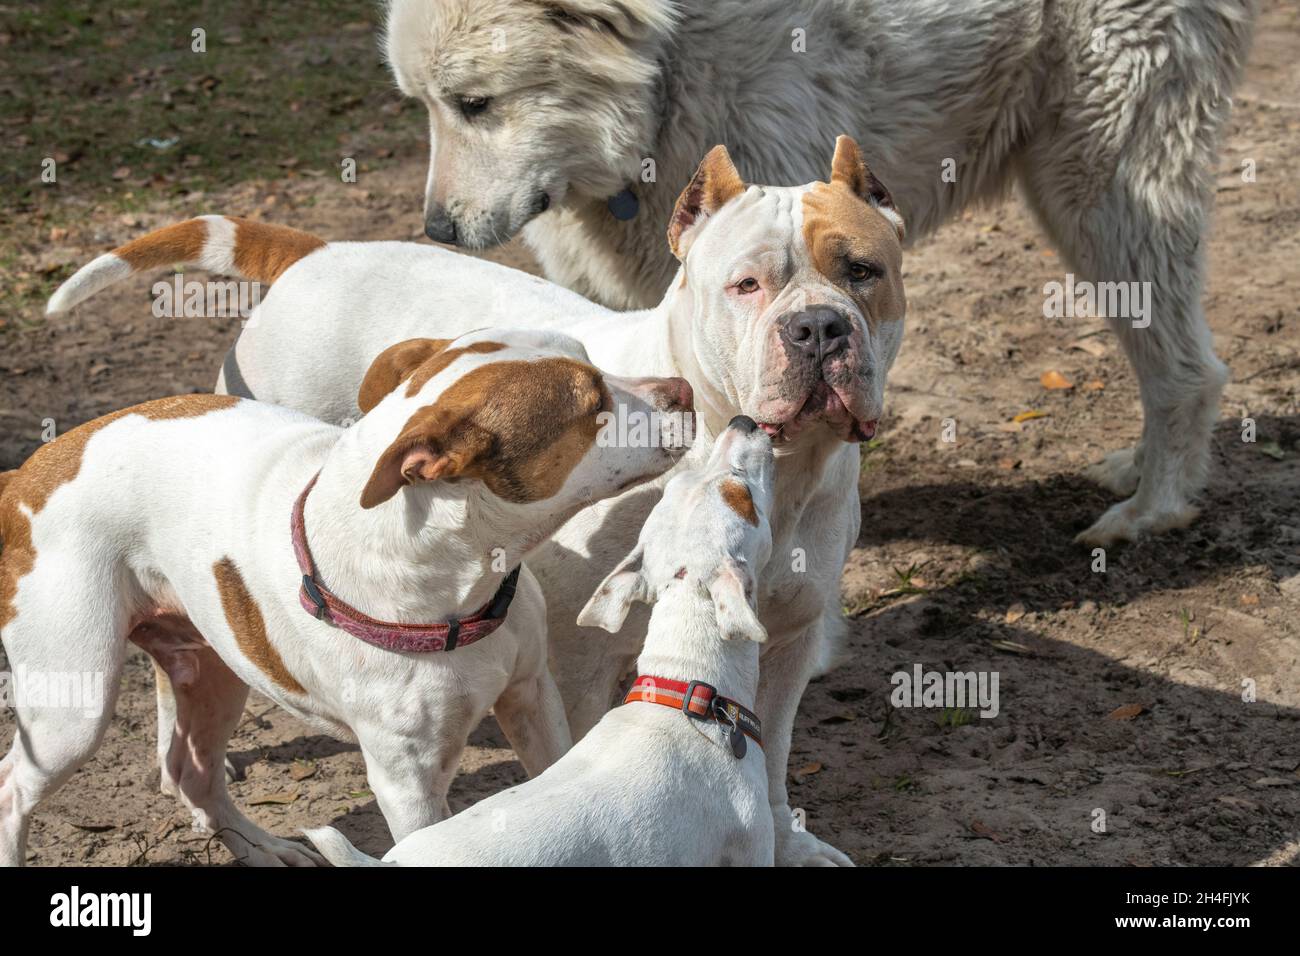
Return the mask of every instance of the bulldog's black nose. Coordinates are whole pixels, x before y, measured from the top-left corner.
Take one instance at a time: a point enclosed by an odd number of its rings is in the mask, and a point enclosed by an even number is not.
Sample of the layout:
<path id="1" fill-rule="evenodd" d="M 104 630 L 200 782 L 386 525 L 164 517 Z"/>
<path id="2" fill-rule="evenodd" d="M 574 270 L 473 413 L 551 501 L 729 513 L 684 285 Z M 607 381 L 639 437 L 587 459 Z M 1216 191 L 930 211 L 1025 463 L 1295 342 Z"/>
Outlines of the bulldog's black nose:
<path id="1" fill-rule="evenodd" d="M 743 415 L 737 415 L 730 420 L 728 427 L 739 431 L 745 434 L 749 434 L 755 431 L 758 427 L 757 423 L 750 417 Z"/>
<path id="2" fill-rule="evenodd" d="M 786 341 L 796 348 L 814 357 L 819 363 L 828 356 L 846 346 L 851 329 L 849 322 L 842 314 L 832 308 L 821 306 L 788 315 L 782 328 L 782 334 Z"/>
<path id="3" fill-rule="evenodd" d="M 428 214 L 425 223 L 425 234 L 433 241 L 453 245 L 457 243 L 457 229 L 455 221 L 450 217 L 444 209 L 438 209 Z"/>

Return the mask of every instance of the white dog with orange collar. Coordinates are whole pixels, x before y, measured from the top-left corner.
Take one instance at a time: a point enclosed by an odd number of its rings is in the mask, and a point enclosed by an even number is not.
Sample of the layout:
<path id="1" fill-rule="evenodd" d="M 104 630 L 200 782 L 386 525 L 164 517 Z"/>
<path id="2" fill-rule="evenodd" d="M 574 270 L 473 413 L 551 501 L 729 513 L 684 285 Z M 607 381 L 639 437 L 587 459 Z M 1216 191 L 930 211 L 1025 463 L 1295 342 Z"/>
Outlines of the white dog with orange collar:
<path id="1" fill-rule="evenodd" d="M 771 441 L 750 419 L 737 416 L 717 439 L 705 466 L 677 472 L 647 520 L 635 548 L 604 581 L 581 613 L 581 624 L 619 631 L 634 600 L 654 605 L 638 667 L 639 677 L 624 705 L 611 710 L 565 757 L 536 779 L 486 799 L 447 820 L 405 838 L 380 861 L 357 851 L 338 830 L 326 827 L 306 832 L 316 846 L 334 865 L 636 865 L 647 866 L 772 865 L 775 840 L 761 748 L 761 725 L 749 709 L 758 691 L 759 644 L 767 637 L 752 608 L 757 578 L 770 553 L 774 471 Z"/>
<path id="2" fill-rule="evenodd" d="M 684 451 L 671 429 L 657 442 L 632 448 L 599 439 L 607 413 L 673 420 L 689 410 L 690 390 L 680 378 L 619 380 L 591 366 L 580 343 L 560 333 L 496 331 L 440 342 L 402 343 L 377 358 L 365 379 L 361 421 L 346 430 L 273 405 L 213 394 L 161 399 L 92 421 L 44 446 L 19 470 L 0 475 L 0 633 L 18 686 L 17 735 L 0 766 L 0 864 L 22 864 L 31 813 L 96 751 L 111 718 L 129 641 L 147 650 L 170 691 L 169 738 L 161 743 L 163 789 L 180 795 L 199 826 L 213 832 L 245 863 L 304 865 L 320 861 L 307 847 L 266 833 L 238 812 L 226 791 L 223 757 L 251 686 L 324 732 L 359 741 L 371 786 L 396 841 L 449 815 L 445 794 L 469 734 L 491 707 L 528 773 L 537 775 L 571 746 L 562 701 L 547 669 L 544 601 L 533 576 L 515 570 L 529 551 L 584 506 L 664 473 Z M 22 694 L 28 675 L 81 674 L 101 683 L 92 707 L 47 706 Z"/>

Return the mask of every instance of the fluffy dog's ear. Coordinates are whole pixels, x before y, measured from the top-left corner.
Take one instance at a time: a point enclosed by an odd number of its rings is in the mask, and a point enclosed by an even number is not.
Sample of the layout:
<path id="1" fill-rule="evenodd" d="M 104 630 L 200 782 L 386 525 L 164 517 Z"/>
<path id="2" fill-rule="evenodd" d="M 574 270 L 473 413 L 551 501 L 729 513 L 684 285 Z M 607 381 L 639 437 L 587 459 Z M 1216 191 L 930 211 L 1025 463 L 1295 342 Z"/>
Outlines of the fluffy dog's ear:
<path id="1" fill-rule="evenodd" d="M 837 137 L 832 164 L 831 182 L 844 184 L 859 197 L 880 211 L 895 226 L 901 241 L 905 232 L 903 220 L 887 188 L 871 171 L 862 158 L 857 143 L 848 135 L 841 135 Z"/>
<path id="2" fill-rule="evenodd" d="M 744 192 L 745 186 L 724 145 L 717 145 L 704 157 L 691 181 L 679 196 L 668 229 L 668 241 L 673 254 L 680 260 L 684 260 L 696 227 L 731 199 Z"/>
<path id="3" fill-rule="evenodd" d="M 636 548 L 607 576 L 578 615 L 577 624 L 581 626 L 602 628 L 611 633 L 616 633 L 621 629 L 633 601 L 641 601 L 648 604 L 654 603 L 642 571 L 643 549 L 639 543 Z"/>
<path id="4" fill-rule="evenodd" d="M 435 405 L 418 410 L 410 419 L 400 434 L 379 457 L 360 498 L 361 508 L 369 509 L 389 500 L 405 485 L 451 478 L 462 475 L 487 447 L 490 440 L 473 428 L 457 428 L 453 434 Z"/>
<path id="5" fill-rule="evenodd" d="M 650 30 L 668 30 L 677 16 L 669 4 L 639 0 L 540 0 L 540 4 L 547 19 L 561 31 L 571 33 L 580 30 L 592 30 L 607 34 L 625 43 L 643 39 Z"/>
<path id="6" fill-rule="evenodd" d="M 750 598 L 754 588 L 754 579 L 748 567 L 730 558 L 720 569 L 707 587 L 714 604 L 715 618 L 724 639 L 745 639 L 761 643 L 766 641 L 768 634 L 751 607 Z"/>
<path id="7" fill-rule="evenodd" d="M 420 365 L 431 356 L 444 350 L 451 340 L 441 339 L 418 338 L 400 342 L 387 348 L 377 356 L 368 369 L 359 390 L 357 404 L 362 413 L 368 412 L 392 391 Z"/>

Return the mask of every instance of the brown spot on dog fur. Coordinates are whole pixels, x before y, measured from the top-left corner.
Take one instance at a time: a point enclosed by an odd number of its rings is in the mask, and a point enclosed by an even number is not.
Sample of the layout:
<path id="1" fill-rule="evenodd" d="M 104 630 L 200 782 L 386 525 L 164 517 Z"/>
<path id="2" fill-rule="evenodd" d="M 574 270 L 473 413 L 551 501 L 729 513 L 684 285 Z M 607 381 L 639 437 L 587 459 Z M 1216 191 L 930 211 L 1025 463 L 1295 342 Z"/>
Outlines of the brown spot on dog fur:
<path id="1" fill-rule="evenodd" d="M 207 236 L 207 223 L 201 219 L 190 219 L 151 232 L 113 250 L 115 255 L 124 260 L 136 271 L 153 268 L 178 262 L 193 262 L 201 257 Z"/>
<path id="2" fill-rule="evenodd" d="M 726 479 L 721 486 L 722 497 L 727 506 L 753 526 L 758 526 L 758 518 L 755 506 L 748 488 L 742 482 L 732 479 Z"/>
<path id="3" fill-rule="evenodd" d="M 745 186 L 725 147 L 720 144 L 711 149 L 701 162 L 692 179 L 678 197 L 668 228 L 668 241 L 673 254 L 680 260 L 684 254 L 681 245 L 682 234 L 693 225 L 702 213 L 710 215 L 731 199 L 745 191 Z"/>
<path id="4" fill-rule="evenodd" d="M 367 371 L 359 390 L 357 404 L 362 413 L 368 412 L 393 390 L 420 365 L 433 355 L 444 350 L 451 340 L 445 339 L 416 338 L 400 342 L 383 350 L 374 360 Z"/>
<path id="5" fill-rule="evenodd" d="M 902 318 L 905 313 L 905 299 L 901 278 L 902 252 L 899 237 L 892 223 L 841 181 L 814 184 L 802 197 L 803 238 L 815 268 L 853 298 L 870 324 Z M 864 282 L 852 282 L 849 270 L 853 262 L 861 262 L 878 270 L 877 278 Z"/>
<path id="6" fill-rule="evenodd" d="M 238 647 L 248 660 L 280 687 L 297 694 L 307 694 L 306 690 L 291 674 L 277 650 L 272 646 L 268 639 L 263 615 L 248 589 L 238 568 L 230 557 L 225 557 L 214 563 L 213 570 L 222 607 Z"/>
<path id="7" fill-rule="evenodd" d="M 480 341 L 461 348 L 447 350 L 430 357 L 417 368 L 412 375 L 406 391 L 407 397 L 411 397 L 418 393 L 427 382 L 446 368 L 459 357 L 466 354 L 489 354 L 506 348 L 503 344 L 489 341 Z"/>
<path id="8" fill-rule="evenodd" d="M 568 358 L 549 358 L 540 360 L 495 362 L 470 370 L 441 393 L 436 403 L 415 411 L 399 435 L 379 459 L 362 494 L 361 505 L 366 509 L 388 500 L 414 476 L 403 475 L 403 464 L 411 453 L 425 451 L 437 464 L 431 471 L 439 478 L 461 477 L 480 480 L 499 498 L 518 503 L 542 500 L 555 494 L 595 441 L 599 429 L 598 414 L 608 408 L 611 399 L 598 370 Z M 417 388 L 414 378 L 407 394 L 413 394 Z"/>
<path id="9" fill-rule="evenodd" d="M 239 273 L 258 282 L 272 283 L 291 266 L 310 253 L 326 245 L 323 239 L 308 233 L 287 227 L 257 222 L 240 218 L 229 217 L 235 224 L 234 266 Z"/>
<path id="10" fill-rule="evenodd" d="M 154 420 L 194 417 L 233 406 L 241 399 L 228 395 L 197 394 L 160 399 L 117 411 L 78 426 L 41 447 L 15 472 L 5 472 L 0 481 L 0 628 L 9 622 L 16 612 L 13 606 L 19 580 L 32 570 L 35 560 L 30 521 L 19 506 L 24 506 L 33 514 L 40 513 L 56 489 L 73 480 L 79 472 L 86 444 L 100 429 L 133 413 Z"/>

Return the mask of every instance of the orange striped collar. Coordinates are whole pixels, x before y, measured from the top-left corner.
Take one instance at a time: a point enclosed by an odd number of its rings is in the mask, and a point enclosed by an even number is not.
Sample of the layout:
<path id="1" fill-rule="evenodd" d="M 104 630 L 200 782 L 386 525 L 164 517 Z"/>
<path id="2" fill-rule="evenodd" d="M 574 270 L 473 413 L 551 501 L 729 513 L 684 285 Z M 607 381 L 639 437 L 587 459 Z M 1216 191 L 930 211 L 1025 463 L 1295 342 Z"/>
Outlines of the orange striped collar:
<path id="1" fill-rule="evenodd" d="M 668 706 L 681 711 L 690 718 L 704 721 L 713 720 L 719 723 L 734 755 L 739 758 L 745 754 L 745 737 L 751 738 L 761 749 L 761 722 L 754 713 L 734 700 L 721 696 L 715 687 L 701 681 L 685 682 L 647 675 L 637 677 L 623 703 L 646 702 Z"/>

